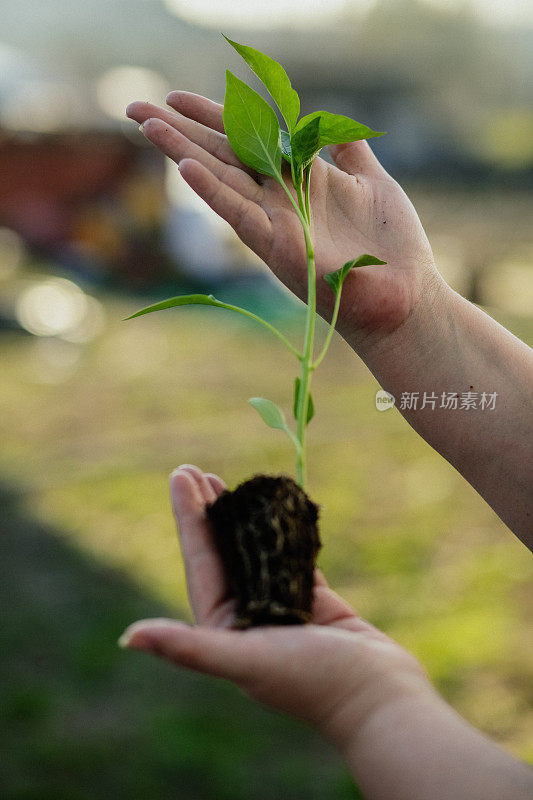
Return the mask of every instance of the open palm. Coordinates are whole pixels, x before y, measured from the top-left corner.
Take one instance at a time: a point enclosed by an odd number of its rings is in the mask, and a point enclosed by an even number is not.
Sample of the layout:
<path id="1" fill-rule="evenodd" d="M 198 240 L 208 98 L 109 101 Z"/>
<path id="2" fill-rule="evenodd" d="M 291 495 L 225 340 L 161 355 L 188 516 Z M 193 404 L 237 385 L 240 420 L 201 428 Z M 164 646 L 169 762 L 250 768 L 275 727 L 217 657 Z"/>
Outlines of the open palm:
<path id="1" fill-rule="evenodd" d="M 213 502 L 226 487 L 222 479 L 210 473 L 206 474 L 193 465 L 185 465 L 174 473 L 171 479 L 171 493 L 177 522 L 190 602 L 197 624 L 214 627 L 231 628 L 235 621 L 235 599 L 229 595 L 220 557 L 215 547 L 205 513 L 205 505 Z M 388 638 L 368 623 L 364 622 L 346 602 L 329 587 L 321 571 L 317 569 L 315 573 L 314 598 L 312 613 L 312 622 L 317 625 L 334 625 L 352 630 L 364 630 L 383 639 Z"/>
<path id="2" fill-rule="evenodd" d="M 385 267 L 364 267 L 351 272 L 344 285 L 338 328 L 346 337 L 357 332 L 391 332 L 404 321 L 435 274 L 431 249 L 415 210 L 401 188 L 384 170 L 364 140 L 328 148 L 336 164 L 330 164 L 319 157 L 314 162 L 311 173 L 311 227 L 318 278 L 337 269 L 347 261 L 364 253 L 370 253 L 387 262 Z M 243 242 L 265 261 L 279 279 L 301 299 L 306 299 L 306 253 L 301 225 L 285 193 L 275 179 L 260 175 L 242 163 L 233 152 L 224 133 L 223 106 L 199 95 L 176 90 L 166 99 L 174 111 L 137 101 L 128 106 L 127 115 L 140 123 L 147 138 L 177 163 L 185 180 L 211 207 L 233 227 Z M 325 282 L 318 280 L 317 301 L 319 313 L 329 319 L 334 295 Z"/>
<path id="3" fill-rule="evenodd" d="M 184 465 L 171 475 L 171 494 L 178 527 L 190 601 L 197 625 L 192 627 L 171 619 L 150 619 L 137 622 L 128 628 L 121 642 L 131 647 L 147 650 L 179 665 L 233 681 L 254 698 L 268 705 L 306 720 L 334 740 L 341 738 L 346 710 L 356 716 L 383 696 L 385 686 L 401 683 L 398 677 L 407 674 L 422 677 L 420 667 L 414 658 L 380 631 L 357 615 L 351 607 L 329 587 L 321 572 L 316 570 L 311 624 L 299 626 L 268 626 L 241 631 L 232 629 L 235 619 L 235 600 L 229 595 L 221 560 L 215 548 L 205 513 L 205 504 L 213 502 L 225 487 L 222 480 L 191 465 Z"/>

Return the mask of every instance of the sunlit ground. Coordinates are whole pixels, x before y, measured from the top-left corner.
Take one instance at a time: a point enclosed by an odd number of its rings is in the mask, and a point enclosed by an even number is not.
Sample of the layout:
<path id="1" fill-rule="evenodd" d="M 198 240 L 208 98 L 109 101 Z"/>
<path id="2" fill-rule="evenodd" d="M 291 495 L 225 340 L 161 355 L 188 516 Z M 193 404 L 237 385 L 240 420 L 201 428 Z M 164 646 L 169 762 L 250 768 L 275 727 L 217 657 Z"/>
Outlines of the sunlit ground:
<path id="1" fill-rule="evenodd" d="M 5 334 L 0 340 L 2 375 L 0 386 L 0 473 L 23 499 L 26 510 L 59 531 L 70 542 L 118 568 L 174 609 L 186 604 L 185 581 L 167 493 L 168 472 L 180 463 L 189 462 L 219 474 L 232 486 L 256 472 L 293 471 L 291 445 L 280 432 L 269 431 L 246 401 L 252 395 L 268 396 L 289 411 L 295 364 L 274 337 L 222 311 L 209 309 L 173 311 L 127 322 L 121 321 L 140 304 L 101 297 L 105 330 L 88 344 L 40 336 Z M 309 429 L 310 493 L 320 505 L 323 544 L 319 562 L 333 586 L 365 616 L 416 653 L 449 701 L 472 722 L 520 756 L 533 759 L 532 665 L 529 644 L 531 633 L 531 557 L 470 487 L 408 427 L 397 411 L 376 412 L 374 398 L 378 383 L 339 338 L 315 378 L 314 395 L 317 414 Z M 533 323 L 524 317 L 507 316 L 501 320 L 517 334 L 533 345 Z M 298 333 L 281 322 L 295 340 Z"/>

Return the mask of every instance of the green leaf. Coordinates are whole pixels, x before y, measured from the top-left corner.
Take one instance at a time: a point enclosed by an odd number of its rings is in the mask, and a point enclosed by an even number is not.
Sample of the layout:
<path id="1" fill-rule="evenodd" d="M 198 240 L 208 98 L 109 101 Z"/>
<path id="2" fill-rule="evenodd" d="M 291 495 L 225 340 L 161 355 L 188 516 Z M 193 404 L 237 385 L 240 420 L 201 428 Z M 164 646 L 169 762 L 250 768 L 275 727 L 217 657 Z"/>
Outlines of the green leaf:
<path id="1" fill-rule="evenodd" d="M 255 408 L 263 420 L 270 428 L 283 430 L 289 437 L 292 441 L 297 452 L 301 452 L 301 444 L 295 435 L 288 427 L 283 411 L 273 402 L 264 398 L 258 397 L 254 397 L 249 399 L 250 404 Z"/>
<path id="2" fill-rule="evenodd" d="M 291 139 L 289 134 L 287 131 L 281 130 L 281 145 L 282 155 L 285 160 L 290 164 L 292 160 L 291 151 Z"/>
<path id="3" fill-rule="evenodd" d="M 296 124 L 300 110 L 300 102 L 297 92 L 292 88 L 290 80 L 284 68 L 278 62 L 255 48 L 237 43 L 224 36 L 228 42 L 243 58 L 264 84 L 280 110 L 291 132 Z"/>
<path id="4" fill-rule="evenodd" d="M 277 178 L 281 169 L 281 146 L 279 122 L 273 109 L 260 95 L 227 70 L 226 75 L 227 80 L 223 116 L 225 131 L 232 149 L 241 161 L 262 174 Z"/>
<path id="5" fill-rule="evenodd" d="M 195 294 L 174 297 L 152 305 L 141 310 L 126 318 L 128 320 L 145 314 L 178 306 L 191 305 L 206 305 L 218 307 L 237 312 L 260 323 L 277 336 L 298 359 L 301 358 L 300 354 L 284 335 L 276 328 L 268 322 L 257 315 L 245 309 L 218 300 L 212 295 Z"/>
<path id="6" fill-rule="evenodd" d="M 334 114 L 326 111 L 317 111 L 300 119 L 297 124 L 293 134 L 293 139 L 305 127 L 311 122 L 319 117 L 319 149 L 328 144 L 339 144 L 369 138 L 383 136 L 384 132 L 375 132 L 367 126 L 356 121 L 346 116 Z"/>
<path id="7" fill-rule="evenodd" d="M 295 381 L 294 392 L 293 415 L 296 420 L 298 419 L 298 406 L 299 400 L 300 378 L 296 376 Z M 315 413 L 313 400 L 310 393 L 309 398 L 306 424 L 309 424 Z"/>
<path id="8" fill-rule="evenodd" d="M 128 320 L 149 313 L 178 306 L 193 305 L 205 305 L 239 311 L 248 315 L 249 312 L 234 306 L 232 306 L 216 299 L 213 295 L 195 294 L 178 296 L 157 303 L 144 308 L 126 318 Z"/>
<path id="9" fill-rule="evenodd" d="M 304 168 L 313 161 L 320 151 L 322 147 L 320 136 L 320 117 L 316 116 L 305 125 L 297 130 L 293 135 L 290 142 L 292 156 L 296 164 Z"/>
<path id="10" fill-rule="evenodd" d="M 270 428 L 283 430 L 287 432 L 289 430 L 285 418 L 283 411 L 273 402 L 264 398 L 254 397 L 249 399 L 250 404 L 255 408 L 263 420 Z"/>
<path id="11" fill-rule="evenodd" d="M 294 390 L 293 413 L 294 419 L 298 420 L 297 419 L 297 415 L 299 396 L 300 378 L 296 376 L 295 381 Z"/>
<path id="12" fill-rule="evenodd" d="M 368 254 L 364 254 L 359 257 L 345 263 L 340 269 L 323 276 L 325 281 L 329 284 L 336 294 L 340 290 L 350 270 L 354 268 L 373 265 L 384 265 L 388 263 Z"/>

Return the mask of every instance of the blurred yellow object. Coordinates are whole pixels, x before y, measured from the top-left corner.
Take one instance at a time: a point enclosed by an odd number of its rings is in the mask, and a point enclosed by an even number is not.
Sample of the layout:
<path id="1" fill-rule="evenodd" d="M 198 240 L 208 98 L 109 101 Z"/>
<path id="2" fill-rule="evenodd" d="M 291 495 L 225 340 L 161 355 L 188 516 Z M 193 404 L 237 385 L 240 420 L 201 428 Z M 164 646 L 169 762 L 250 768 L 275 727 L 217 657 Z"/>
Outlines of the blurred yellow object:
<path id="1" fill-rule="evenodd" d="M 490 119 L 485 123 L 483 132 L 481 136 L 481 152 L 487 158 L 503 167 L 520 168 L 533 165 L 533 111 L 526 109 L 513 109 L 490 114 Z"/>
<path id="2" fill-rule="evenodd" d="M 487 272 L 484 279 L 484 292 L 487 304 L 494 308 L 501 307 L 514 314 L 530 316 L 533 308 L 533 248 L 529 254 L 525 249 L 523 254 L 518 253 L 513 257 L 494 265 Z"/>
<path id="3" fill-rule="evenodd" d="M 110 260 L 118 258 L 122 255 L 126 243 L 124 233 L 120 228 L 117 220 L 113 220 L 105 210 L 93 205 L 83 208 L 73 226 L 73 236 L 76 241 L 83 244 L 85 251 Z"/>
<path id="4" fill-rule="evenodd" d="M 150 177 L 144 174 L 131 176 L 120 186 L 119 196 L 136 223 L 145 228 L 149 228 L 160 225 L 166 208 L 166 199 L 161 190 L 161 180 L 159 176 Z"/>

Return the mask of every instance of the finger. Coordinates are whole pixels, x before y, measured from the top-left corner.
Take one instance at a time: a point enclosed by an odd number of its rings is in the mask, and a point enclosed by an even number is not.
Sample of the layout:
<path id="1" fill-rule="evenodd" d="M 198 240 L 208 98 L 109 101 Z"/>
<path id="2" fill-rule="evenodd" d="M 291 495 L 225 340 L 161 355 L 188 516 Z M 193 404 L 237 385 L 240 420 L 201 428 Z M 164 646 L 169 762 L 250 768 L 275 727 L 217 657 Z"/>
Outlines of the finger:
<path id="1" fill-rule="evenodd" d="M 208 624 L 215 619 L 219 609 L 229 598 L 222 564 L 214 545 L 205 512 L 205 500 L 198 482 L 188 470 L 178 470 L 171 475 L 170 484 L 172 504 L 177 523 L 181 549 L 184 563 L 189 598 L 194 617 L 199 624 Z"/>
<path id="2" fill-rule="evenodd" d="M 386 173 L 366 140 L 361 140 L 348 143 L 328 146 L 329 152 L 336 166 L 343 171 L 351 175 L 362 174 L 374 175 Z"/>
<path id="3" fill-rule="evenodd" d="M 218 628 L 194 627 L 169 619 L 159 618 L 138 621 L 129 626 L 119 639 L 119 646 L 148 651 L 180 666 L 213 676 L 233 681 L 245 689 L 254 691 L 264 681 L 271 694 L 281 682 L 294 680 L 294 664 L 301 660 L 304 676 L 307 668 L 312 670 L 318 655 L 341 647 L 344 653 L 341 664 L 346 660 L 346 643 L 351 645 L 349 632 L 314 625 L 304 626 L 292 631 L 285 626 L 274 626 L 246 631 L 227 630 Z M 356 647 L 360 640 L 355 639 L 353 643 Z M 299 675 L 298 682 L 301 686 L 303 680 Z"/>
<path id="4" fill-rule="evenodd" d="M 197 94 L 180 90 L 170 92 L 166 99 L 167 104 L 172 107 L 180 113 L 205 125 L 221 133 L 224 133 L 223 114 L 223 105 Z"/>
<path id="5" fill-rule="evenodd" d="M 338 620 L 345 619 L 349 617 L 357 616 L 355 611 L 352 607 L 327 585 L 319 585 L 315 584 L 313 592 L 312 618 L 314 623 L 321 625 L 329 625 Z"/>
<path id="6" fill-rule="evenodd" d="M 224 163 L 237 167 L 254 177 L 258 173 L 245 165 L 237 158 L 225 135 L 183 115 L 175 112 L 166 110 L 147 102 L 135 101 L 127 106 L 125 115 L 141 124 L 150 118 L 157 118 L 170 125 L 190 140 Z"/>
<path id="7" fill-rule="evenodd" d="M 328 582 L 323 573 L 322 570 L 317 567 L 314 571 L 314 586 L 328 586 Z"/>
<path id="8" fill-rule="evenodd" d="M 155 654 L 181 666 L 213 676 L 229 679 L 239 684 L 245 683 L 261 669 L 260 647 L 253 647 L 258 640 L 257 635 L 234 631 L 202 627 L 191 627 L 183 623 L 168 619 L 144 619 L 129 626 L 119 639 L 120 646 L 144 650 Z"/>
<path id="9" fill-rule="evenodd" d="M 227 221 L 236 232 L 242 241 L 261 257 L 265 259 L 271 247 L 272 237 L 272 225 L 266 213 L 260 206 L 248 199 L 221 180 L 202 164 L 198 161 L 187 158 L 179 162 L 180 173 L 193 190 L 218 214 Z"/>
<path id="10" fill-rule="evenodd" d="M 210 483 L 217 498 L 224 490 L 228 489 L 225 483 L 219 476 L 211 473 L 206 473 L 205 476 L 206 480 Z"/>
<path id="11" fill-rule="evenodd" d="M 171 475 L 172 475 L 180 471 L 187 471 L 195 481 L 199 489 L 205 504 L 214 502 L 217 496 L 211 484 L 207 479 L 202 470 L 194 465 L 187 464 L 183 464 L 174 471 Z"/>
<path id="12" fill-rule="evenodd" d="M 256 202 L 261 200 L 263 191 L 250 175 L 241 168 L 224 163 L 190 140 L 171 125 L 158 118 L 151 117 L 144 122 L 142 128 L 143 134 L 164 153 L 177 163 L 183 159 L 188 158 L 194 159 L 203 165 L 227 185 L 247 199 Z"/>

